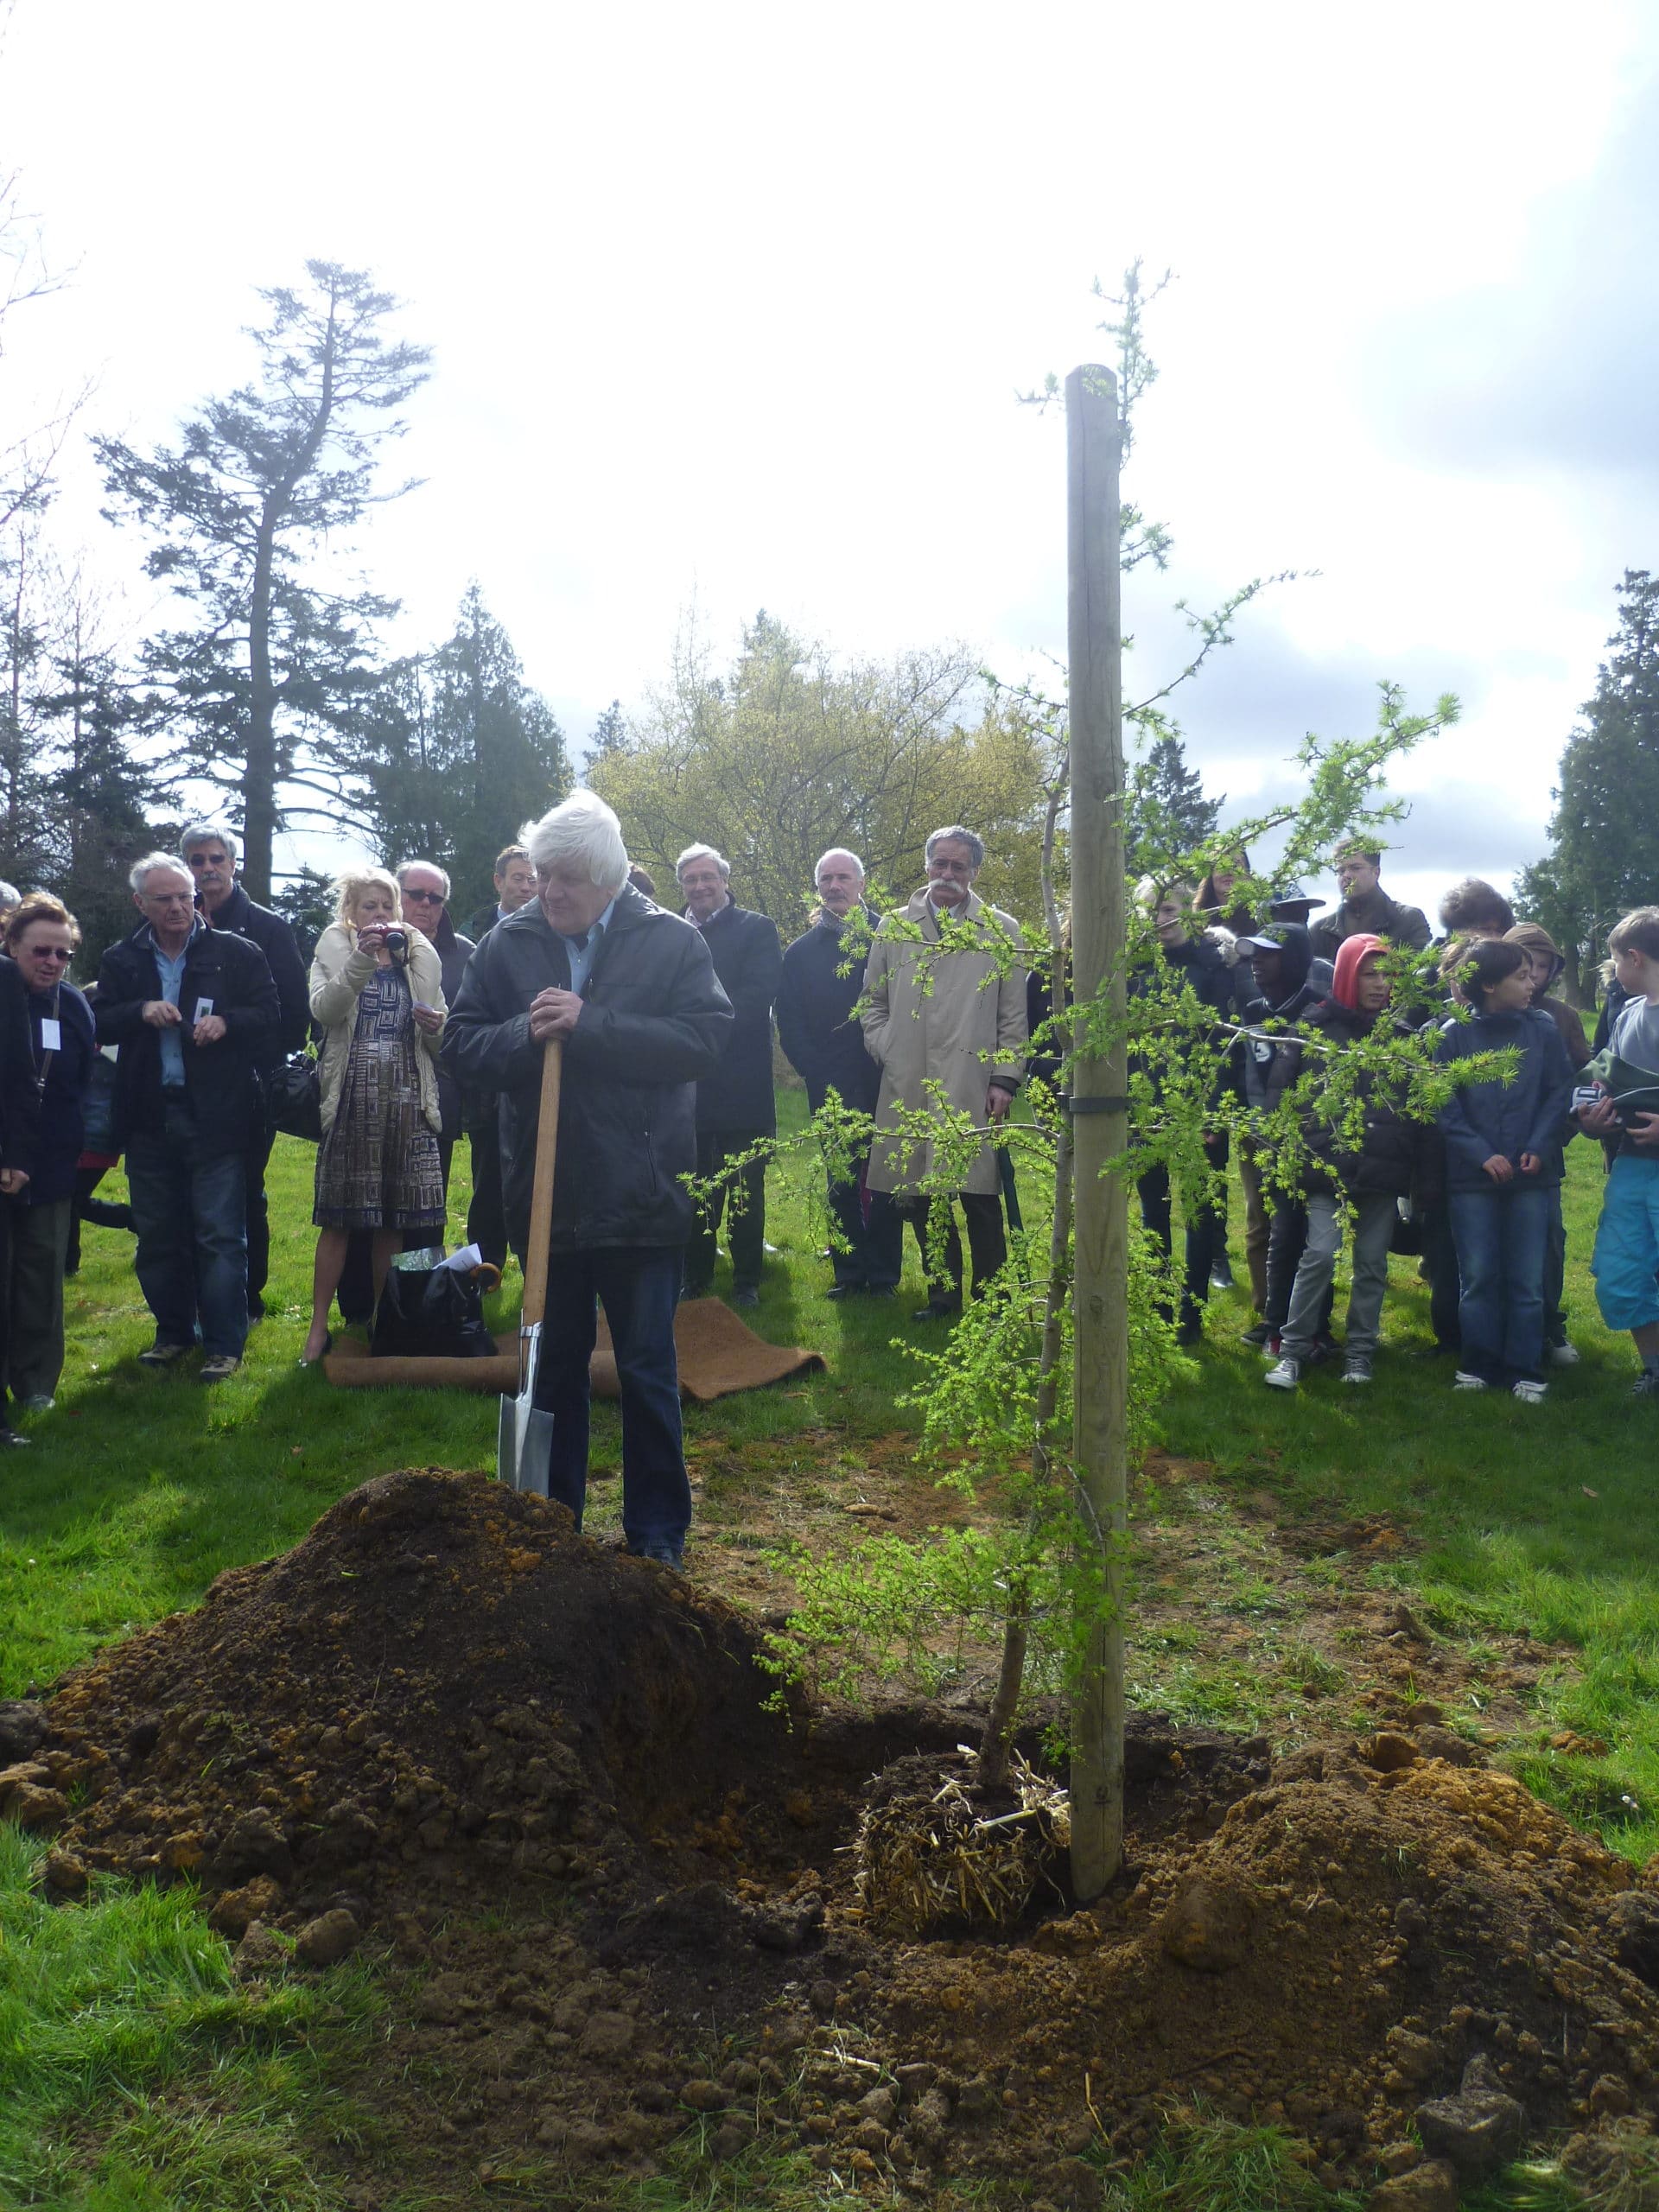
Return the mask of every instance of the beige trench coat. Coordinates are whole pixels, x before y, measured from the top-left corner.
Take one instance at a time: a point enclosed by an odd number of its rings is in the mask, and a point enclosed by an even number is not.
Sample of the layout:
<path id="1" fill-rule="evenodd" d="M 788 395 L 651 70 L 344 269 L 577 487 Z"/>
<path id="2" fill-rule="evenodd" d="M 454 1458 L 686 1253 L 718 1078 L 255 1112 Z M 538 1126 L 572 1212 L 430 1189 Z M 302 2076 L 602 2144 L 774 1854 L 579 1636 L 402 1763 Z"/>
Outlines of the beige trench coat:
<path id="1" fill-rule="evenodd" d="M 341 1096 L 360 992 L 376 967 L 372 953 L 357 950 L 354 931 L 337 922 L 326 930 L 318 941 L 309 972 L 310 1010 L 326 1032 L 320 1058 L 321 1128 L 325 1137 L 331 1128 Z M 409 976 L 413 997 L 446 1013 L 439 957 L 429 939 L 412 928 L 409 935 Z M 421 1049 L 416 1055 L 423 1116 L 435 1135 L 441 1132 L 442 1117 L 437 1092 L 435 1064 L 443 1033 L 429 1035 L 416 1028 L 416 1035 Z"/>
<path id="2" fill-rule="evenodd" d="M 933 1147 L 899 1137 L 881 1137 L 880 1129 L 894 1128 L 899 1109 L 934 1110 L 924 1084 L 935 1080 L 954 1108 L 983 1124 L 987 1090 L 994 1081 L 1014 1091 L 1022 1074 L 1027 1039 L 1027 970 L 1020 965 L 998 978 L 993 957 L 968 950 L 930 953 L 912 938 L 891 936 L 891 916 L 877 929 L 868 957 L 861 1016 L 867 1048 L 882 1069 L 874 1141 L 867 1179 L 871 1190 L 911 1194 L 933 1169 Z M 963 918 L 988 940 L 1000 934 L 1024 950 L 1018 923 L 969 893 Z M 959 1189 L 993 1196 L 1000 1187 L 992 1145 L 986 1141 Z M 937 944 L 939 931 L 925 888 L 913 895 L 900 918 Z"/>

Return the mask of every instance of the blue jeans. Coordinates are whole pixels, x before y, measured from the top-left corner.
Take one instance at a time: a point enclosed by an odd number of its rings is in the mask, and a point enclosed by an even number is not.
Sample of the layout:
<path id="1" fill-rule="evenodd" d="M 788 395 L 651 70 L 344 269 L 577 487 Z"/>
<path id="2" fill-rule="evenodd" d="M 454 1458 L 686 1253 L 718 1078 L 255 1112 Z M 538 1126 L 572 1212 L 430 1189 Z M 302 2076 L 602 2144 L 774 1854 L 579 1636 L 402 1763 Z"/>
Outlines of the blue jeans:
<path id="1" fill-rule="evenodd" d="M 683 1547 L 692 1505 L 683 1455 L 673 1326 L 684 1256 L 679 1247 L 616 1247 L 574 1251 L 556 1249 L 551 1256 L 533 1403 L 553 1416 L 548 1496 L 569 1506 L 580 1527 L 585 1503 L 589 1425 L 589 1361 L 596 1338 L 596 1300 L 602 1301 L 615 1355 L 620 1393 L 623 1439 L 623 1526 L 630 1550 Z"/>
<path id="2" fill-rule="evenodd" d="M 134 1133 L 127 1147 L 126 1166 L 137 1236 L 136 1272 L 156 1325 L 157 1343 L 191 1345 L 199 1335 L 207 1357 L 242 1357 L 249 1323 L 245 1162 L 242 1153 L 201 1158 L 194 1119 L 186 1110 L 168 1108 L 162 1132 Z"/>
<path id="3" fill-rule="evenodd" d="M 1462 1369 L 1490 1382 L 1543 1379 L 1545 1270 L 1553 1199 L 1552 1188 L 1529 1186 L 1517 1181 L 1504 1188 L 1452 1192 L 1447 1200 L 1462 1288 L 1459 1304 Z"/>

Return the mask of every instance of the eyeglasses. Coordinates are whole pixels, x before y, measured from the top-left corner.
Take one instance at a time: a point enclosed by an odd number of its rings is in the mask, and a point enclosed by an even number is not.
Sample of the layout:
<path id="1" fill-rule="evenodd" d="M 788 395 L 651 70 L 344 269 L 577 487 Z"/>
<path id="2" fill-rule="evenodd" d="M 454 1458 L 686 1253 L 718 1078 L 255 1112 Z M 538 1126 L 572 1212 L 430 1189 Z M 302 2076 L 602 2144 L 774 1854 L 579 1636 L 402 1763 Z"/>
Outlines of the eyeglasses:
<path id="1" fill-rule="evenodd" d="M 441 906 L 445 903 L 445 894 L 424 889 L 404 887 L 402 893 L 402 897 L 404 903 L 413 902 Z"/>
<path id="2" fill-rule="evenodd" d="M 69 963 L 74 957 L 71 949 L 54 946 L 22 948 L 25 957 L 39 959 L 48 959 Z"/>
<path id="3" fill-rule="evenodd" d="M 229 865 L 228 855 L 222 852 L 205 852 L 194 849 L 188 856 L 188 865 L 194 871 L 199 872 L 207 868 L 219 868 Z"/>

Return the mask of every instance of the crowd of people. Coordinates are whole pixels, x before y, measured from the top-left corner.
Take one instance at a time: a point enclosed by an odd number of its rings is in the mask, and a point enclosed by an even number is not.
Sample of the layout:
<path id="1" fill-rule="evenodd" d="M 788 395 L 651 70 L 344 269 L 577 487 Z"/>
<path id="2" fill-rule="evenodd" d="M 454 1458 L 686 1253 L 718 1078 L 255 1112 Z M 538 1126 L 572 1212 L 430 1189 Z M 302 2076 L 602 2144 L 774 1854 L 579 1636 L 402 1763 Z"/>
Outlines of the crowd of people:
<path id="1" fill-rule="evenodd" d="M 928 837 L 923 883 L 893 916 L 869 903 L 860 856 L 833 848 L 817 862 L 811 924 L 785 948 L 773 920 L 736 903 L 728 859 L 702 842 L 678 855 L 677 900 L 660 904 L 608 806 L 578 791 L 498 855 L 493 900 L 457 931 L 448 873 L 432 860 L 348 869 L 308 965 L 288 923 L 238 883 L 238 842 L 225 823 L 199 823 L 130 872 L 138 925 L 104 953 L 94 986 L 69 982 L 79 931 L 56 898 L 0 893 L 0 1357 L 7 1388 L 0 1436 L 22 1443 L 10 1410 L 49 1411 L 63 1362 L 63 1287 L 86 1221 L 130 1229 L 155 1335 L 140 1363 L 169 1370 L 199 1351 L 201 1382 L 233 1375 L 265 1304 L 272 1084 L 311 1039 L 319 1104 L 312 1307 L 302 1363 L 325 1357 L 334 1321 L 369 1318 L 397 1252 L 442 1243 L 454 1148 L 471 1144 L 470 1237 L 494 1268 L 526 1249 L 543 1047 L 563 1041 L 564 1079 L 538 1402 L 554 1416 L 550 1492 L 582 1510 L 588 1358 L 603 1304 L 622 1384 L 625 1531 L 634 1550 L 677 1562 L 689 1514 L 673 1349 L 677 1302 L 711 1293 L 724 1226 L 734 1305 L 758 1302 L 766 1264 L 766 1149 L 776 1128 L 773 1033 L 815 1110 L 840 1101 L 849 1138 L 827 1148 L 830 1299 L 893 1297 L 910 1223 L 927 1293 L 917 1320 L 946 1323 L 1003 1268 L 1017 1202 L 1003 1127 L 1033 1072 L 1058 1096 L 1066 1083 L 1043 959 L 976 889 L 986 848 L 961 823 Z M 1270 1387 L 1292 1392 L 1325 1359 L 1351 1386 L 1372 1381 L 1392 1251 L 1419 1252 L 1436 1336 L 1459 1388 L 1543 1399 L 1551 1368 L 1577 1360 L 1564 1315 L 1563 1154 L 1577 1132 L 1605 1144 L 1611 1166 L 1593 1264 L 1603 1317 L 1635 1336 L 1644 1396 L 1659 1384 L 1659 909 L 1627 915 L 1610 939 L 1613 970 L 1594 1042 L 1556 989 L 1561 956 L 1488 884 L 1467 880 L 1440 901 L 1440 928 L 1383 889 L 1380 853 L 1352 846 L 1337 855 L 1335 906 L 1292 887 L 1261 905 L 1243 853 L 1197 884 L 1150 880 L 1137 887 L 1148 931 L 1129 988 L 1178 1002 L 1217 1071 L 1208 1191 L 1186 1205 L 1176 1328 L 1196 1344 L 1213 1287 L 1230 1287 L 1225 1174 L 1236 1149 L 1253 1327 Z M 1378 1075 L 1344 1091 L 1337 1071 L 1382 1034 L 1427 1037 L 1437 1065 L 1500 1051 L 1431 1112 Z M 1146 1229 L 1172 1255 L 1175 1194 L 1162 1160 L 1138 1185 Z M 1344 1237 L 1353 1244 L 1345 1344 L 1330 1335 L 1333 1279 Z M 98 1179 L 124 1157 L 129 1205 L 99 1201 Z M 1290 1114 L 1299 1133 L 1292 1173 L 1272 1135 Z"/>

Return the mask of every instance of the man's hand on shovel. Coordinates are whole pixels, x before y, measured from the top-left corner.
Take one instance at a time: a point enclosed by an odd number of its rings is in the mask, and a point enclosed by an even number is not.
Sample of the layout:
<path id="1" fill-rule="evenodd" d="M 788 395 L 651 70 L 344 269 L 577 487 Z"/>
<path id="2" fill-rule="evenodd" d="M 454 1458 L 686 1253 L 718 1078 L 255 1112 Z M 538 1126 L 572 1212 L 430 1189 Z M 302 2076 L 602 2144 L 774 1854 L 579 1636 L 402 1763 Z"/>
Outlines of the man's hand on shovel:
<path id="1" fill-rule="evenodd" d="M 583 1001 L 580 995 L 566 989 L 551 988 L 540 991 L 529 1007 L 529 1023 L 531 1038 L 539 1042 L 566 1036 L 574 1029 L 583 1008 Z"/>

